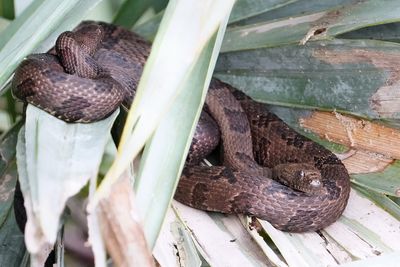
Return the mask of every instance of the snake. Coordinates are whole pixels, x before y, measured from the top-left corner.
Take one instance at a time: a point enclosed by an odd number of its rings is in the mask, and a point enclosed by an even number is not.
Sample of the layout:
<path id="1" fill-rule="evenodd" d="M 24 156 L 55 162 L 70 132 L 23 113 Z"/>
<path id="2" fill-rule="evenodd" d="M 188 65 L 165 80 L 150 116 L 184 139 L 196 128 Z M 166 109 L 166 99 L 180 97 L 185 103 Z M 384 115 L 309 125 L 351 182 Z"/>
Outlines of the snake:
<path id="1" fill-rule="evenodd" d="M 186 164 L 177 187 L 174 198 L 180 202 L 198 209 L 229 214 L 242 214 L 266 220 L 279 230 L 294 232 L 304 232 L 320 230 L 335 222 L 342 214 L 347 204 L 350 191 L 350 181 L 348 172 L 336 155 L 321 145 L 298 133 L 269 110 L 267 105 L 253 100 L 232 86 L 213 77 L 210 83 L 203 110 L 196 128 Z M 105 22 L 84 21 L 73 30 L 60 34 L 53 48 L 46 53 L 28 55 L 17 68 L 12 81 L 12 93 L 17 99 L 38 107 L 60 119 L 72 123 L 76 122 L 88 123 L 104 119 L 121 106 L 129 107 L 134 98 L 136 89 L 151 49 L 150 43 L 131 31 Z M 206 166 L 200 161 L 212 152 L 218 146 L 222 152 L 219 163 L 214 166 Z"/>

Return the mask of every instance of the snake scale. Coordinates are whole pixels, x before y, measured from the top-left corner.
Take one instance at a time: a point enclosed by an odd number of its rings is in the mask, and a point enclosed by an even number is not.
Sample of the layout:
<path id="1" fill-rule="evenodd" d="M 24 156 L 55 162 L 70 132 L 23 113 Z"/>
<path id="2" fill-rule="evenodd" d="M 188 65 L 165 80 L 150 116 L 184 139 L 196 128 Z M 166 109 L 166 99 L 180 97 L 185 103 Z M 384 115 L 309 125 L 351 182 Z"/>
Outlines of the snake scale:
<path id="1" fill-rule="evenodd" d="M 174 198 L 190 206 L 200 209 L 225 213 L 241 213 L 267 220 L 278 229 L 294 232 L 303 232 L 321 229 L 336 221 L 342 213 L 348 201 L 350 186 L 348 173 L 341 161 L 330 151 L 294 131 L 275 115 L 269 112 L 265 105 L 252 100 L 231 86 L 213 78 L 206 99 L 206 106 L 200 118 L 188 157 L 188 163 L 185 167 Z M 130 106 L 145 62 L 150 52 L 150 44 L 133 33 L 120 27 L 100 22 L 82 22 L 73 32 L 65 32 L 57 39 L 55 47 L 47 53 L 30 55 L 18 66 L 13 79 L 13 94 L 18 98 L 39 107 L 53 115 L 68 122 L 91 122 L 105 118 L 121 104 Z M 219 134 L 222 138 L 223 162 L 220 166 L 200 166 L 197 162 L 215 148 L 219 141 Z"/>

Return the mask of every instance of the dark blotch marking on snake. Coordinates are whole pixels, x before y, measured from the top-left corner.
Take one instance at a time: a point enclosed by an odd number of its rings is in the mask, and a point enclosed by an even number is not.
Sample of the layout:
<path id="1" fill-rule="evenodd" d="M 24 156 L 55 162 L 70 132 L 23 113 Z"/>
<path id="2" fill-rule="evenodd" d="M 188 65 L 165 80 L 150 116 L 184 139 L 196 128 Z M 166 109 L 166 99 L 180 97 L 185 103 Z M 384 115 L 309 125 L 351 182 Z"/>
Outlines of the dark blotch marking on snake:
<path id="1" fill-rule="evenodd" d="M 17 96 L 21 97 L 26 98 L 33 96 L 36 94 L 34 87 L 35 89 L 35 82 L 31 79 L 33 78 L 29 78 L 24 80 L 21 83 L 16 86 L 18 92 L 21 92 L 21 94 Z"/>
<path id="2" fill-rule="evenodd" d="M 320 169 L 325 165 L 340 165 L 342 164 L 340 160 L 334 155 L 328 155 L 324 157 L 322 157 L 314 156 L 314 158 L 315 166 Z"/>
<path id="3" fill-rule="evenodd" d="M 249 127 L 248 122 L 244 113 L 245 112 L 240 111 L 232 110 L 228 108 L 224 107 L 224 112 L 227 117 L 231 123 L 230 124 L 229 126 L 231 130 L 242 134 L 248 132 Z"/>
<path id="4" fill-rule="evenodd" d="M 83 108 L 89 107 L 91 104 L 88 99 L 87 99 L 83 97 L 73 96 L 70 97 L 61 103 L 63 104 L 61 105 L 63 109 L 70 107 L 74 108 L 78 105 L 82 107 Z"/>
<path id="5" fill-rule="evenodd" d="M 293 146 L 299 148 L 299 149 L 303 148 L 304 144 L 304 138 L 301 137 L 303 136 L 296 135 L 293 140 Z"/>
<path id="6" fill-rule="evenodd" d="M 317 214 L 318 216 L 318 211 L 312 210 L 298 210 L 294 216 L 292 217 L 287 225 L 292 225 L 298 223 L 303 223 L 309 225 L 316 223 L 314 221 L 309 218 L 315 218 Z M 290 228 L 286 229 L 290 231 Z M 285 226 L 284 227 L 285 229 Z"/>
<path id="7" fill-rule="evenodd" d="M 187 177 L 191 175 L 192 175 L 192 174 L 191 170 L 193 169 L 185 167 L 182 172 L 182 176 L 187 176 Z"/>
<path id="8" fill-rule="evenodd" d="M 103 71 L 93 59 L 92 57 L 85 57 L 84 59 L 85 63 L 88 67 L 89 68 L 92 70 L 94 70 L 96 74 L 98 74 L 102 71 Z"/>
<path id="9" fill-rule="evenodd" d="M 253 150 L 255 160 L 262 165 L 261 162 L 265 161 L 264 160 L 264 159 L 268 159 L 268 154 L 266 150 L 267 149 L 254 149 L 254 152 Z M 257 140 L 254 140 L 253 138 L 253 142 L 258 142 L 257 144 L 258 146 L 263 148 L 267 148 L 271 145 L 271 141 L 268 138 L 262 137 Z"/>
<path id="10" fill-rule="evenodd" d="M 241 192 L 235 196 L 231 202 L 231 205 L 233 210 L 238 213 L 243 213 L 250 216 L 254 214 L 245 211 L 249 211 L 252 210 L 252 203 L 254 199 L 254 196 L 250 193 L 245 192 Z"/>
<path id="11" fill-rule="evenodd" d="M 207 208 L 207 206 L 205 202 L 207 201 L 207 196 L 206 196 L 209 191 L 207 184 L 201 183 L 196 184 L 196 185 L 193 190 L 193 194 L 197 197 L 192 200 L 192 204 L 199 207 L 203 207 L 203 209 Z"/>
<path id="12" fill-rule="evenodd" d="M 227 167 L 225 168 L 224 168 L 221 174 L 227 179 L 228 183 L 232 184 L 236 183 L 237 179 L 233 172 L 231 168 Z"/>
<path id="13" fill-rule="evenodd" d="M 72 115 L 68 116 L 70 117 L 72 121 L 76 121 L 81 119 L 84 118 L 85 114 L 81 111 L 77 111 L 70 114 Z M 60 115 L 64 115 L 66 114 L 60 113 L 58 114 Z"/>
<path id="14" fill-rule="evenodd" d="M 112 58 L 112 62 L 118 65 L 119 67 L 132 68 L 132 63 L 130 62 L 119 53 L 114 53 Z M 141 66 L 140 64 L 134 64 L 136 67 L 137 65 Z"/>
<path id="15" fill-rule="evenodd" d="M 225 179 L 229 182 L 228 183 L 232 184 L 236 183 L 237 179 L 231 168 L 227 167 L 224 167 L 223 170 L 212 175 L 210 175 L 210 180 L 214 180 Z"/>
<path id="16" fill-rule="evenodd" d="M 269 113 L 266 115 L 262 116 L 258 118 L 254 118 L 250 117 L 249 120 L 250 120 L 252 124 L 256 123 L 261 127 L 262 127 L 271 123 L 277 121 L 277 117 L 272 114 L 273 113 Z"/>
<path id="17" fill-rule="evenodd" d="M 240 101 L 241 100 L 246 100 L 250 98 L 243 93 L 243 92 L 236 90 L 231 90 L 232 94 L 236 99 Z M 232 87 L 228 88 L 231 89 L 232 89 Z"/>
<path id="18" fill-rule="evenodd" d="M 94 89 L 96 92 L 103 93 L 109 91 L 109 88 L 115 86 L 112 83 L 106 80 L 103 80 L 103 83 L 99 83 L 98 85 L 94 87 Z"/>
<path id="19" fill-rule="evenodd" d="M 60 75 L 57 73 L 52 72 L 50 71 L 48 76 L 51 82 L 54 83 L 62 83 L 67 81 L 67 77 L 62 75 Z"/>
<path id="20" fill-rule="evenodd" d="M 70 57 L 67 59 L 69 66 L 74 66 L 78 65 L 78 62 L 76 57 L 74 56 L 72 57 Z M 66 54 L 72 55 L 74 51 L 71 49 L 67 47 L 65 47 L 62 49 L 59 50 L 63 50 L 66 52 L 62 52 Z M 75 71 L 72 69 L 66 67 L 68 66 L 64 66 L 64 67 L 69 74 L 75 74 Z"/>
<path id="21" fill-rule="evenodd" d="M 341 189 L 335 187 L 335 181 L 331 180 L 325 180 L 324 183 L 325 184 L 327 189 L 329 193 L 327 196 L 329 200 L 333 201 L 339 198 L 341 193 Z"/>

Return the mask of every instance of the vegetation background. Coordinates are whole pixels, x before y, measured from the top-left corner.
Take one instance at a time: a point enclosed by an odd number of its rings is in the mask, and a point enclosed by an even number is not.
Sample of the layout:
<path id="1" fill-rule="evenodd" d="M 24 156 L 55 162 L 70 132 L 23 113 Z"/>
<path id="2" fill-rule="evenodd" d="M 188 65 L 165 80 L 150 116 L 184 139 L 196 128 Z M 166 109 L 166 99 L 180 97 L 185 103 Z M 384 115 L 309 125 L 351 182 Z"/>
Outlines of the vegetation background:
<path id="1" fill-rule="evenodd" d="M 146 146 L 135 181 L 135 202 L 143 219 L 144 235 L 156 261 L 162 266 L 394 266 L 400 261 L 400 171 L 399 91 L 400 27 L 400 3 L 396 0 L 334 0 L 328 1 L 306 0 L 237 0 L 232 10 L 225 33 L 224 15 L 230 8 L 230 1 L 209 5 L 209 20 L 219 15 L 220 25 L 213 31 L 209 31 L 200 49 L 193 53 L 194 63 L 182 71 L 187 75 L 175 84 L 171 83 L 169 92 L 156 96 L 144 93 L 128 123 L 134 124 L 139 116 L 155 118 L 155 124 L 144 122 L 133 130 L 128 129 L 122 137 L 122 144 L 116 152 L 111 143 L 105 151 L 99 173 L 99 177 L 106 177 L 103 189 L 119 176 L 146 143 Z M 187 150 L 193 126 L 204 97 L 204 90 L 213 70 L 215 76 L 241 90 L 256 100 L 269 104 L 273 111 L 296 130 L 329 148 L 340 156 L 351 174 L 352 190 L 349 205 L 341 219 L 330 227 L 316 233 L 292 234 L 279 232 L 262 220 L 258 229 L 249 228 L 247 218 L 207 213 L 193 210 L 175 202 L 168 208 Z M 17 134 L 21 126 L 22 108 L 10 95 L 10 77 L 21 60 L 30 53 L 47 51 L 61 31 L 73 29 L 80 21 L 88 19 L 112 22 L 130 29 L 150 40 L 158 39 L 160 44 L 156 49 L 161 59 L 179 53 L 179 50 L 162 51 L 162 43 L 174 42 L 185 43 L 196 29 L 188 21 L 197 14 L 193 6 L 183 4 L 184 0 L 143 0 L 23 1 L 1 0 L 0 5 L 0 84 L 2 94 L 0 104 L 0 130 L 4 133 L 0 145 L 0 266 L 28 266 L 30 257 L 25 248 L 23 236 L 16 225 L 13 210 L 13 194 L 17 178 L 16 155 Z M 63 234 L 59 234 L 57 260 L 61 266 L 90 266 L 93 262 L 93 256 L 88 248 L 83 247 L 87 229 L 82 201 L 88 193 L 84 191 L 68 203 L 69 211 L 64 217 L 65 226 Z M 156 61 L 148 64 L 148 74 L 141 84 L 143 92 L 151 92 L 150 79 L 163 79 Z M 176 18 L 185 29 L 182 34 L 169 35 L 178 7 L 188 8 Z M 168 140 L 158 137 L 157 131 L 169 131 L 176 134 L 178 127 L 180 132 Z M 173 98 L 178 109 L 168 112 L 167 118 L 160 119 Z M 36 145 L 43 147 L 54 145 L 42 140 Z M 213 61 L 219 52 L 218 60 L 214 68 Z M 109 251 L 114 261 L 118 263 L 115 254 Z M 121 230 L 117 236 L 127 234 Z M 127 246 L 119 250 L 129 250 Z"/>

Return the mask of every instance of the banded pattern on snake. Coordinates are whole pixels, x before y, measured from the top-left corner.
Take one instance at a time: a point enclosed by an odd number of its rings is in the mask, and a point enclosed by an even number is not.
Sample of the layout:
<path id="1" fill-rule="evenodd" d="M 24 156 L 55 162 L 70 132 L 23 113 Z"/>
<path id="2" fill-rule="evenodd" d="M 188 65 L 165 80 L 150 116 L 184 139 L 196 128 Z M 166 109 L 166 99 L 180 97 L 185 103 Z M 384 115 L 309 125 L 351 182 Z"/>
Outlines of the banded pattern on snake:
<path id="1" fill-rule="evenodd" d="M 196 208 L 227 213 L 241 213 L 267 220 L 278 229 L 295 232 L 302 232 L 322 229 L 337 220 L 346 206 L 350 190 L 349 176 L 343 164 L 335 155 L 323 147 L 295 132 L 276 116 L 268 111 L 265 105 L 255 102 L 234 88 L 213 78 L 206 99 L 206 110 L 210 113 L 211 118 L 204 110 L 198 124 L 188 159 L 188 163 L 183 172 L 175 197 L 179 201 Z M 133 33 L 120 27 L 100 22 L 83 22 L 74 31 L 61 34 L 56 43 L 56 47 L 47 53 L 28 56 L 17 69 L 13 81 L 13 94 L 18 98 L 41 108 L 59 118 L 69 122 L 90 122 L 103 119 L 113 112 L 121 104 L 129 106 L 135 94 L 135 90 L 150 50 L 150 45 L 145 41 Z M 223 165 L 210 167 L 198 166 L 197 162 L 215 148 L 219 140 L 219 133 L 222 137 L 223 157 Z"/>

